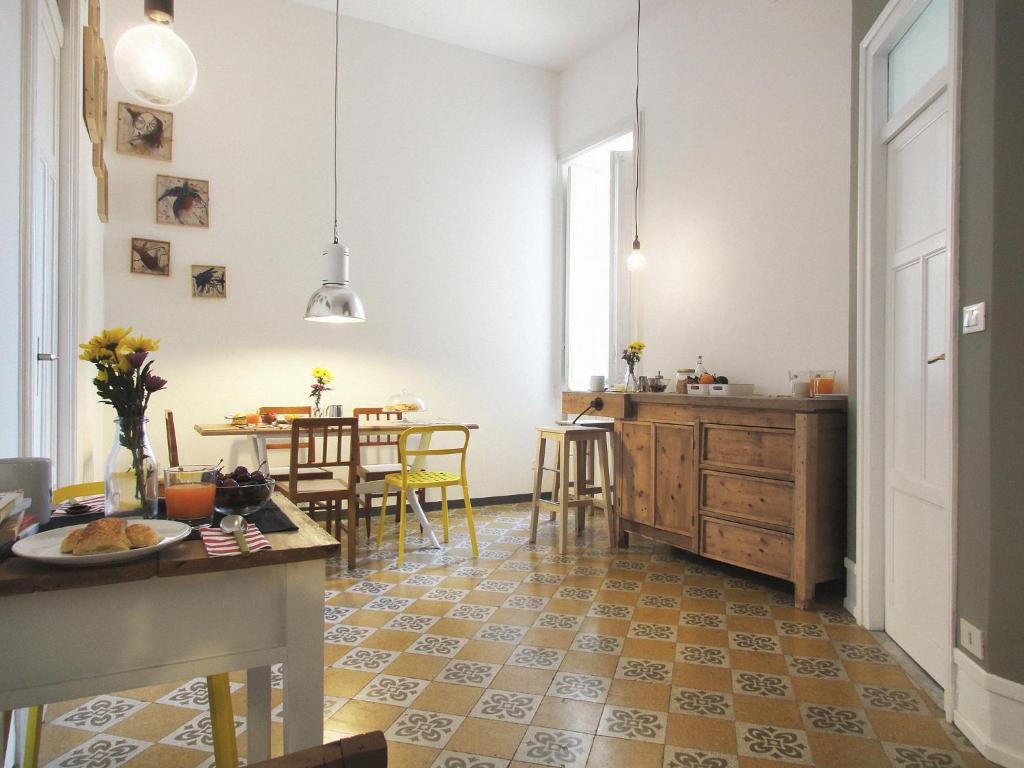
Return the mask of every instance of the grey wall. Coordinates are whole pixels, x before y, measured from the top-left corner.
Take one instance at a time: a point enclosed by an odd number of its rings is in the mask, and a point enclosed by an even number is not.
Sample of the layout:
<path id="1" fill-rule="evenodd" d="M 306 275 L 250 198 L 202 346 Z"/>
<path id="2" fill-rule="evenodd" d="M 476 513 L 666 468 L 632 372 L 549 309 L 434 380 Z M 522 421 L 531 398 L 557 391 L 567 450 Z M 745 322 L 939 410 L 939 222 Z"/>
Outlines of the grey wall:
<path id="1" fill-rule="evenodd" d="M 981 665 L 997 675 L 1024 684 L 1024 473 L 1019 462 L 1021 438 L 1024 434 L 1024 409 L 1020 401 L 1020 384 L 1024 379 L 1024 211 L 1024 52 L 1019 43 L 1024 37 L 1024 4 L 1018 0 L 965 0 L 961 129 L 960 230 L 959 282 L 961 303 L 987 302 L 989 330 L 960 337 L 958 372 L 959 387 L 958 548 L 958 613 L 986 632 L 987 654 Z"/>
<path id="2" fill-rule="evenodd" d="M 860 43 L 886 4 L 887 0 L 851 0 L 851 106 L 850 113 L 851 135 L 851 152 L 849 252 L 850 281 L 849 286 L 849 333 L 848 377 L 849 381 L 847 515 L 847 556 L 852 560 L 856 560 L 856 486 L 855 479 L 857 395 L 856 391 L 857 361 L 856 331 L 857 325 L 857 230 L 858 196 L 859 90 L 859 49 Z"/>

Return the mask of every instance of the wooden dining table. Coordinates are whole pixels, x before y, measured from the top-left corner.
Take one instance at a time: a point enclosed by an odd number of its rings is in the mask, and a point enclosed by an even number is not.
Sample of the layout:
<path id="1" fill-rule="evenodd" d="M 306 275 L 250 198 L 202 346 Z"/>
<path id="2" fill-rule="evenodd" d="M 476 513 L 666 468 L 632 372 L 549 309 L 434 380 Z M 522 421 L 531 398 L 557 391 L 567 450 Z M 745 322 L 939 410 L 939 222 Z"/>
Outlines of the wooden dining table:
<path id="1" fill-rule="evenodd" d="M 217 424 L 194 424 L 194 430 L 203 437 L 249 437 L 256 442 L 256 457 L 258 463 L 268 462 L 266 445 L 269 440 L 282 440 L 291 435 L 291 426 L 287 424 L 259 424 L 235 425 L 221 423 Z M 411 427 L 451 425 L 463 426 L 471 430 L 479 429 L 478 424 L 438 419 L 434 420 L 408 420 L 359 421 L 359 433 L 388 434 L 399 434 Z M 434 531 L 416 494 L 408 494 L 407 499 L 420 525 L 434 548 L 441 546 Z M 357 484 L 356 495 L 360 497 L 366 493 L 379 493 L 380 480 Z M 412 471 L 423 469 L 425 457 L 419 456 L 412 466 Z M 418 447 L 423 450 L 429 446 L 429 436 L 422 439 Z"/>
<path id="2" fill-rule="evenodd" d="M 201 541 L 181 541 L 145 558 L 121 564 L 90 567 L 60 567 L 12 557 L 0 563 L 0 710 L 10 710 L 246 669 L 248 762 L 266 759 L 270 756 L 271 665 L 283 662 L 284 748 L 288 753 L 323 743 L 324 646 L 323 629 L 325 560 L 338 554 L 340 544 L 279 493 L 272 498 L 298 530 L 265 534 L 273 548 L 242 556 L 209 557 Z"/>

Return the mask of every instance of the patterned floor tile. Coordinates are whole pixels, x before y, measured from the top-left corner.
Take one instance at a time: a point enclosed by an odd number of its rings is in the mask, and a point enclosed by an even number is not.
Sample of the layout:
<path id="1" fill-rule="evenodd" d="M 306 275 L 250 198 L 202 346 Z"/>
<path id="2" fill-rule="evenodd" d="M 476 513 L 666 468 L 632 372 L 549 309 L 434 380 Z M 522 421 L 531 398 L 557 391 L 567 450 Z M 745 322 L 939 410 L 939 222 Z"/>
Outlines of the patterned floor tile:
<path id="1" fill-rule="evenodd" d="M 513 759 L 521 762 L 572 768 L 580 768 L 585 765 L 593 740 L 593 736 L 581 733 L 532 726 L 528 729 Z"/>
<path id="2" fill-rule="evenodd" d="M 791 676 L 804 677 L 825 680 L 841 680 L 845 681 L 849 679 L 842 665 L 834 660 L 814 657 L 794 656 L 786 655 L 786 662 Z"/>
<path id="3" fill-rule="evenodd" d="M 892 743 L 883 743 L 883 748 L 893 768 L 967 768 L 961 756 L 955 752 L 948 750 Z"/>
<path id="4" fill-rule="evenodd" d="M 753 672 L 732 670 L 733 689 L 735 693 L 772 698 L 782 698 L 793 699 L 794 695 L 790 681 L 787 676 L 775 675 Z"/>
<path id="5" fill-rule="evenodd" d="M 457 603 L 461 601 L 469 594 L 470 590 L 453 588 L 437 587 L 423 595 L 421 599 L 426 600 Z"/>
<path id="6" fill-rule="evenodd" d="M 508 768 L 510 761 L 505 759 L 459 752 L 444 750 L 435 759 L 429 768 Z"/>
<path id="7" fill-rule="evenodd" d="M 469 714 L 474 717 L 526 724 L 530 723 L 543 699 L 540 695 L 493 689 L 487 689 Z"/>
<path id="8" fill-rule="evenodd" d="M 209 699 L 207 682 L 206 678 L 193 678 L 186 683 L 178 687 L 156 700 L 158 704 L 181 707 L 197 710 L 207 710 L 209 706 Z M 234 693 L 244 687 L 241 683 L 229 682 L 230 691 Z"/>
<path id="9" fill-rule="evenodd" d="M 728 693 L 698 689 L 674 686 L 670 700 L 669 711 L 673 713 L 725 719 L 735 719 L 735 710 L 732 695 Z"/>
<path id="10" fill-rule="evenodd" d="M 124 720 L 147 706 L 147 702 L 117 696 L 103 695 L 92 699 L 53 720 L 54 724 L 98 733 L 102 733 L 112 726 Z M 202 680 L 204 692 L 206 680 Z"/>
<path id="11" fill-rule="evenodd" d="M 615 674 L 616 679 L 644 682 L 670 684 L 672 680 L 672 664 L 644 659 L 620 657 Z"/>
<path id="12" fill-rule="evenodd" d="M 542 612 L 535 621 L 533 626 L 538 628 L 577 631 L 583 622 L 583 617 L 578 615 Z"/>
<path id="13" fill-rule="evenodd" d="M 374 633 L 374 628 L 338 624 L 332 627 L 324 634 L 325 643 L 345 645 L 357 645 L 361 643 Z"/>
<path id="14" fill-rule="evenodd" d="M 440 617 L 403 613 L 392 618 L 382 626 L 383 628 L 407 632 L 422 633 L 429 629 L 439 621 Z"/>
<path id="15" fill-rule="evenodd" d="M 395 613 L 400 613 L 410 606 L 416 600 L 412 598 L 406 598 L 386 596 L 379 597 L 366 604 L 363 608 L 367 610 L 372 610 Z"/>
<path id="16" fill-rule="evenodd" d="M 340 622 L 355 612 L 355 608 L 330 605 L 325 604 L 324 613 L 324 619 L 325 623 L 336 624 Z"/>
<path id="17" fill-rule="evenodd" d="M 614 603 L 602 603 L 598 602 L 592 604 L 586 614 L 588 617 L 622 619 L 628 620 L 632 618 L 634 611 L 634 606 Z"/>
<path id="18" fill-rule="evenodd" d="M 695 664 L 720 667 L 729 667 L 729 653 L 728 649 L 715 646 L 708 646 L 677 643 L 675 660 L 680 663 Z"/>
<path id="19" fill-rule="evenodd" d="M 408 653 L 441 656 L 450 658 L 455 656 L 468 641 L 466 638 L 431 634 L 423 634 L 413 644 L 406 649 Z"/>
<path id="20" fill-rule="evenodd" d="M 428 681 L 414 678 L 409 678 L 386 674 L 379 674 L 371 682 L 354 697 L 357 700 L 406 707 L 410 706 L 428 685 Z"/>
<path id="21" fill-rule="evenodd" d="M 213 736 L 209 712 L 198 715 L 159 741 L 163 744 L 208 752 L 213 752 Z M 243 733 L 245 729 L 245 718 L 235 715 L 235 734 Z"/>
<path id="22" fill-rule="evenodd" d="M 664 744 L 667 730 L 667 713 L 635 708 L 627 708 L 611 705 L 604 708 L 597 733 L 600 735 L 623 739 Z"/>
<path id="23" fill-rule="evenodd" d="M 663 768 L 739 768 L 738 756 L 715 752 L 671 746 L 666 746 L 664 754 Z"/>
<path id="24" fill-rule="evenodd" d="M 857 736 L 869 738 L 875 738 L 875 734 L 863 710 L 840 707 L 832 705 L 805 703 L 800 703 L 800 710 L 805 729 L 809 731 L 847 736 Z"/>
<path id="25" fill-rule="evenodd" d="M 512 594 L 502 603 L 502 607 L 523 610 L 538 612 L 542 611 L 550 599 L 536 595 L 518 594 Z"/>
<path id="26" fill-rule="evenodd" d="M 611 678 L 567 672 L 559 672 L 555 676 L 547 692 L 548 696 L 589 702 L 602 703 L 607 699 L 611 684 Z"/>
<path id="27" fill-rule="evenodd" d="M 519 645 L 505 664 L 506 665 L 548 670 L 557 670 L 566 652 L 562 650 L 525 645 Z"/>
<path id="28" fill-rule="evenodd" d="M 628 631 L 627 636 L 631 638 L 668 641 L 675 642 L 677 634 L 676 627 L 670 625 L 641 622 L 632 622 Z"/>
<path id="29" fill-rule="evenodd" d="M 712 629 L 724 629 L 726 626 L 726 618 L 723 614 L 700 612 L 685 611 L 680 614 L 679 625 L 686 627 L 698 627 Z"/>
<path id="30" fill-rule="evenodd" d="M 459 603 L 444 615 L 449 618 L 463 619 L 473 621 L 483 622 L 490 618 L 497 609 L 493 606 L 480 605 L 469 603 Z"/>
<path id="31" fill-rule="evenodd" d="M 911 689 L 901 689 L 857 684 L 855 688 L 865 707 L 876 710 L 913 714 L 928 715 L 929 711 L 924 701 L 918 693 Z"/>
<path id="32" fill-rule="evenodd" d="M 813 765 L 811 753 L 806 734 L 801 730 L 780 728 L 773 726 L 736 722 L 738 752 L 741 756 L 809 765 Z"/>
<path id="33" fill-rule="evenodd" d="M 617 656 L 621 654 L 623 646 L 623 638 L 614 636 L 580 632 L 576 634 L 570 650 Z"/>
<path id="34" fill-rule="evenodd" d="M 116 768 L 139 756 L 142 752 L 151 746 L 151 742 L 104 734 L 94 736 L 47 764 L 43 768 Z"/>
<path id="35" fill-rule="evenodd" d="M 385 732 L 385 739 L 416 745 L 440 748 L 446 745 L 464 719 L 460 716 L 412 709 L 408 709 L 397 718 Z"/>
<path id="36" fill-rule="evenodd" d="M 363 672 L 379 673 L 383 671 L 400 656 L 400 652 L 361 647 L 352 649 L 333 664 L 334 668 L 351 670 Z"/>
<path id="37" fill-rule="evenodd" d="M 639 603 L 640 607 L 667 609 L 678 609 L 682 606 L 679 598 L 671 595 L 657 594 L 646 594 L 641 596 Z"/>
<path id="38" fill-rule="evenodd" d="M 491 623 L 485 623 L 474 636 L 474 639 L 490 642 L 519 644 L 527 632 L 527 628 L 514 625 Z"/>
<path id="39" fill-rule="evenodd" d="M 485 688 L 490 684 L 501 669 L 501 665 L 468 660 L 455 659 L 448 663 L 434 679 L 439 682 L 462 685 L 480 688 Z"/>

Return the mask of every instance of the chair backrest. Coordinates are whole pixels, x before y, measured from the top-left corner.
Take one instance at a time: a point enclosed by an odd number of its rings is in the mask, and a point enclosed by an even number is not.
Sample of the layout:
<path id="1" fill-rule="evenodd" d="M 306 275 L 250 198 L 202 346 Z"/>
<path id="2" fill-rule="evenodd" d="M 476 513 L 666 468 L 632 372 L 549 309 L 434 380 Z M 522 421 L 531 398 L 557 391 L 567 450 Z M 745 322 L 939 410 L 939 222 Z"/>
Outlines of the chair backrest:
<path id="1" fill-rule="evenodd" d="M 298 488 L 298 470 L 308 467 L 324 468 L 331 467 L 348 467 L 348 487 L 354 487 L 358 460 L 359 438 L 358 419 L 351 417 L 341 418 L 298 418 L 292 421 L 290 446 L 289 479 L 292 488 Z M 306 451 L 304 459 L 301 452 L 304 447 Z M 346 437 L 349 443 L 345 447 Z"/>
<path id="2" fill-rule="evenodd" d="M 180 466 L 173 413 L 171 410 L 165 410 L 165 421 L 169 466 L 175 467 Z"/>
<path id="3" fill-rule="evenodd" d="M 449 425 L 428 425 L 411 427 L 403 431 L 399 436 L 399 455 L 403 484 L 410 465 L 419 457 L 460 455 L 460 477 L 466 478 L 466 455 L 470 434 L 468 428 L 462 425 L 451 424 Z M 431 437 L 440 433 L 458 433 L 462 435 L 461 445 L 455 447 L 441 448 L 422 448 L 418 447 L 410 449 L 406 446 L 410 437 Z"/>
<path id="4" fill-rule="evenodd" d="M 383 421 L 402 420 L 402 411 L 387 411 L 381 407 L 360 407 L 353 409 L 353 417 L 362 418 L 368 421 Z M 360 434 L 360 447 L 398 446 L 398 433 L 385 433 L 365 431 Z"/>
<path id="5" fill-rule="evenodd" d="M 103 480 L 66 486 L 54 489 L 51 496 L 51 503 L 55 506 L 69 499 L 78 497 L 102 494 L 105 492 L 105 484 Z"/>

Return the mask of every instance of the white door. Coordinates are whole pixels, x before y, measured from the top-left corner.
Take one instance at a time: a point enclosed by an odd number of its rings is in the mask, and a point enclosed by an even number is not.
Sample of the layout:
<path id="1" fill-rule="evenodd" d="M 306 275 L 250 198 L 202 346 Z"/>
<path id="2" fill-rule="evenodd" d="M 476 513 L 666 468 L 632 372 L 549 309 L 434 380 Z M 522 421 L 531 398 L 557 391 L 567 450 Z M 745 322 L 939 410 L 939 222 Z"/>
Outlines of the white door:
<path id="1" fill-rule="evenodd" d="M 895 135 L 888 145 L 887 289 L 887 343 L 886 592 L 886 631 L 944 688 L 948 683 L 950 647 L 950 494 L 950 428 L 951 422 L 949 349 L 950 305 L 948 297 L 949 265 L 947 213 L 949 114 L 945 94 Z"/>
<path id="2" fill-rule="evenodd" d="M 29 155 L 29 204 L 26 210 L 29 246 L 27 276 L 29 289 L 26 337 L 22 342 L 27 345 L 27 453 L 33 456 L 55 458 L 57 398 L 57 290 L 59 223 L 60 87 L 62 28 L 60 14 L 55 0 L 35 0 L 33 10 L 33 70 L 31 100 L 31 137 Z"/>

